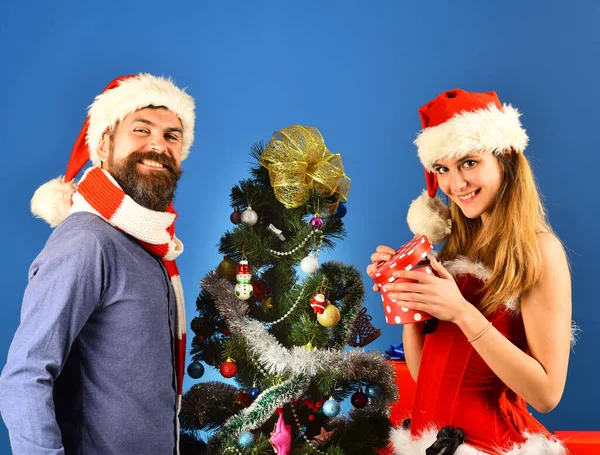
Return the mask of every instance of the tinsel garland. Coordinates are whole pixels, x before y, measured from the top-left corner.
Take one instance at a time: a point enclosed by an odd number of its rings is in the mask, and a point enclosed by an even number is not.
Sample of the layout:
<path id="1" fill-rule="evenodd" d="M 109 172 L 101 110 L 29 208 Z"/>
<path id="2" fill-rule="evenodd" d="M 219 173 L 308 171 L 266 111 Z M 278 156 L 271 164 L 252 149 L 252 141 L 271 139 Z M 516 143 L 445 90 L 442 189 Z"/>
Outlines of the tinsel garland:
<path id="1" fill-rule="evenodd" d="M 383 355 L 377 352 L 368 353 L 357 349 L 345 353 L 341 350 L 323 349 L 308 350 L 300 345 L 287 350 L 265 328 L 261 322 L 247 317 L 249 311 L 248 304 L 236 298 L 229 282 L 214 273 L 209 273 L 202 282 L 202 287 L 213 296 L 217 309 L 229 326 L 231 331 L 238 331 L 247 341 L 248 345 L 265 369 L 271 374 L 283 376 L 292 375 L 302 375 L 310 380 L 319 373 L 328 372 L 336 373 L 345 380 L 367 380 L 378 383 L 382 388 L 382 397 L 372 401 L 371 410 L 389 415 L 389 407 L 397 398 L 397 389 L 395 385 L 393 370 L 387 363 Z"/>
<path id="2" fill-rule="evenodd" d="M 310 379 L 301 374 L 293 376 L 279 384 L 273 386 L 263 391 L 251 405 L 227 420 L 223 427 L 222 431 L 219 435 L 219 439 L 225 438 L 232 435 L 237 435 L 245 431 L 249 431 L 259 427 L 271 417 L 278 407 L 280 407 L 301 396 L 308 387 L 310 383 Z"/>
<path id="3" fill-rule="evenodd" d="M 180 415 L 180 426 L 183 431 L 193 433 L 198 429 L 210 431 L 219 428 L 229 417 L 235 409 L 233 403 L 236 396 L 239 392 L 237 388 L 231 385 L 213 381 L 206 381 L 194 385 L 182 396 L 182 405 Z"/>

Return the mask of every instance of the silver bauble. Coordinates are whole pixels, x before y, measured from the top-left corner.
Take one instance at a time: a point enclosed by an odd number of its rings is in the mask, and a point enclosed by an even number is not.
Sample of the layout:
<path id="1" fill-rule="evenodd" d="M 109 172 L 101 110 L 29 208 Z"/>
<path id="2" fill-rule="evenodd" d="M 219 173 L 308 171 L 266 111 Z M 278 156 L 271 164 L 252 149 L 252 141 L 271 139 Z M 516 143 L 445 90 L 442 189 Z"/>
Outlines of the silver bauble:
<path id="1" fill-rule="evenodd" d="M 319 266 L 318 261 L 311 253 L 306 257 L 302 260 L 300 266 L 302 271 L 307 274 L 310 274 L 316 271 L 318 267 Z"/>
<path id="2" fill-rule="evenodd" d="M 253 226 L 257 223 L 258 219 L 258 215 L 257 214 L 251 207 L 252 206 L 248 206 L 246 210 L 241 214 L 241 222 L 246 225 L 249 226 Z"/>

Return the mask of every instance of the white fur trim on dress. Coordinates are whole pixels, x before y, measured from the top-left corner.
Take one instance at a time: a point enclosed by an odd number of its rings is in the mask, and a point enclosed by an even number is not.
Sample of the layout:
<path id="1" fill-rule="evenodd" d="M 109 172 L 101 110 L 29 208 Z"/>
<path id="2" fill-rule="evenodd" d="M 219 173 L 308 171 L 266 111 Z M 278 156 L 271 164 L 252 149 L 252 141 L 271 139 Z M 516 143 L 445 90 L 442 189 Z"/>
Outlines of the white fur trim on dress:
<path id="1" fill-rule="evenodd" d="M 568 452 L 562 443 L 558 440 L 548 439 L 544 434 L 536 433 L 529 434 L 524 432 L 525 442 L 521 444 L 506 448 L 499 448 L 497 454 L 500 455 L 566 455 Z M 435 441 L 438 430 L 432 428 L 427 430 L 421 434 L 420 438 L 412 438 L 409 429 L 404 429 L 400 427 L 392 430 L 390 434 L 390 438 L 394 451 L 394 455 L 421 455 L 425 454 L 426 449 L 432 445 Z M 455 455 L 487 455 L 486 453 L 478 450 L 465 443 L 457 448 Z"/>
<path id="2" fill-rule="evenodd" d="M 458 256 L 452 260 L 444 261 L 443 265 L 450 274 L 455 277 L 462 275 L 472 275 L 484 282 L 488 280 L 492 274 L 492 270 L 481 262 L 473 261 L 465 256 Z M 520 298 L 516 298 L 505 303 L 504 302 L 504 307 L 508 310 L 516 314 L 520 314 Z"/>
<path id="3" fill-rule="evenodd" d="M 458 256 L 452 260 L 444 261 L 444 266 L 448 272 L 454 276 L 464 275 L 469 274 L 474 276 L 482 281 L 486 281 L 491 277 L 492 271 L 487 266 L 480 262 L 470 260 L 470 259 L 464 256 Z"/>
<path id="4" fill-rule="evenodd" d="M 412 202 L 409 208 L 407 216 L 407 222 L 409 227 L 413 233 L 426 235 L 432 244 L 439 244 L 450 234 L 452 225 L 449 209 L 438 197 L 430 198 L 426 190 Z"/>
<path id="5" fill-rule="evenodd" d="M 418 155 L 424 167 L 429 171 L 433 171 L 432 165 L 440 159 L 461 157 L 473 152 L 482 151 L 498 154 L 502 153 L 507 149 L 512 149 L 518 152 L 523 152 L 528 142 L 528 137 L 519 120 L 520 114 L 518 110 L 510 105 L 504 104 L 502 111 L 494 103 L 490 103 L 488 107 L 470 112 L 463 112 L 437 126 L 426 128 L 419 134 L 414 142 L 418 149 Z"/>
<path id="6" fill-rule="evenodd" d="M 37 189 L 31 200 L 30 207 L 33 215 L 44 220 L 53 228 L 57 226 L 68 216 L 71 203 L 71 199 L 75 189 L 75 184 L 72 182 L 65 182 L 63 177 L 60 176 L 44 184 Z"/>
<path id="7" fill-rule="evenodd" d="M 164 106 L 180 117 L 183 129 L 183 139 L 181 161 L 187 157 L 194 139 L 195 107 L 194 99 L 182 89 L 178 88 L 171 79 L 145 74 L 140 74 L 134 77 L 121 81 L 118 86 L 97 96 L 89 109 L 88 114 L 90 120 L 86 140 L 90 153 L 90 158 L 95 166 L 100 165 L 100 160 L 97 153 L 98 147 L 107 128 L 111 127 L 131 113 L 149 106 Z"/>

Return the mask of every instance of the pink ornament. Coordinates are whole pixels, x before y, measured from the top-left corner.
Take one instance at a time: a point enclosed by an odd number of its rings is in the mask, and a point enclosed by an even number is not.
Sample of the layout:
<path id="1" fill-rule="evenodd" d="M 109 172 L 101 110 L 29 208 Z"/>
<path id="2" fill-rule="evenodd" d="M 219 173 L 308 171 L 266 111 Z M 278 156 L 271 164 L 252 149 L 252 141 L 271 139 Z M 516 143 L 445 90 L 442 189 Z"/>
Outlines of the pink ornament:
<path id="1" fill-rule="evenodd" d="M 279 409 L 279 417 L 272 434 L 270 441 L 276 454 L 279 455 L 289 455 L 291 451 L 291 444 L 292 438 L 291 429 L 291 425 L 286 425 L 283 417 L 283 413 Z"/>
<path id="2" fill-rule="evenodd" d="M 319 217 L 315 217 L 310 220 L 310 222 L 311 226 L 316 229 L 320 229 L 323 225 L 323 220 Z"/>

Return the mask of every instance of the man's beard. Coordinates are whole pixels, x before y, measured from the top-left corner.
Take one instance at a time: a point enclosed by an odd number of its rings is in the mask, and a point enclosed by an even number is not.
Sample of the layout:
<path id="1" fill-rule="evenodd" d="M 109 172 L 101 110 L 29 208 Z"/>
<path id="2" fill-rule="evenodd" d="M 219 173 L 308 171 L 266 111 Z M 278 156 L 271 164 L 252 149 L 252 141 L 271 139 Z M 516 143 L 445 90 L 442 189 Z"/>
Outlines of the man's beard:
<path id="1" fill-rule="evenodd" d="M 114 160 L 114 148 L 111 146 L 108 162 L 108 170 L 126 194 L 130 196 L 135 202 L 153 211 L 165 211 L 174 198 L 177 183 L 183 172 L 178 164 L 168 155 L 150 151 L 146 152 L 135 151 L 118 162 Z M 166 170 L 140 172 L 137 166 L 139 161 L 146 159 L 155 161 L 165 166 Z"/>

